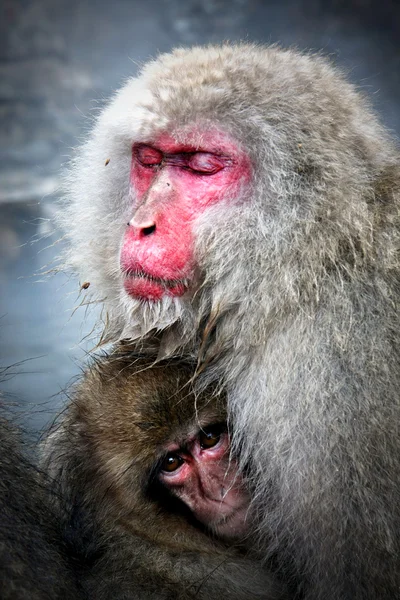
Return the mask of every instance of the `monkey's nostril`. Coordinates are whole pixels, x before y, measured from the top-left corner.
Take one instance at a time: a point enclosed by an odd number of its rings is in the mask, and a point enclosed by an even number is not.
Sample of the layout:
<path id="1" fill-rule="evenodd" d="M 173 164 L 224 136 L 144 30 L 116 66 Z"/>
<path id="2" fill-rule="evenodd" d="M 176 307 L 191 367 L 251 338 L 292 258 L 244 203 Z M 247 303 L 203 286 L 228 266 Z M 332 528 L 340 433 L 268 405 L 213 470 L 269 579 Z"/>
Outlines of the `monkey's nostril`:
<path id="1" fill-rule="evenodd" d="M 144 227 L 142 230 L 142 234 L 145 236 L 151 235 L 156 230 L 156 226 L 155 224 L 148 227 Z"/>

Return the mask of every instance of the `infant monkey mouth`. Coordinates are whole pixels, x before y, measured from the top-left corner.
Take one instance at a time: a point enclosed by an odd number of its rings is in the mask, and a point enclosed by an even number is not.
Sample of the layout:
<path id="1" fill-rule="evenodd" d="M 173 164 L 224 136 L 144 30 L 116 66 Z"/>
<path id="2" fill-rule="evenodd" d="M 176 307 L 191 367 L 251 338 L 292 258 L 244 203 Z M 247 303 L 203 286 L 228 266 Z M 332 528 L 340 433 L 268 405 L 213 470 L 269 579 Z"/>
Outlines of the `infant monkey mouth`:
<path id="1" fill-rule="evenodd" d="M 174 288 L 177 286 L 181 286 L 187 289 L 189 284 L 188 280 L 184 278 L 180 279 L 166 279 L 157 277 L 147 273 L 141 270 L 135 269 L 130 269 L 123 272 L 126 279 L 142 279 L 162 286 L 168 288 Z"/>

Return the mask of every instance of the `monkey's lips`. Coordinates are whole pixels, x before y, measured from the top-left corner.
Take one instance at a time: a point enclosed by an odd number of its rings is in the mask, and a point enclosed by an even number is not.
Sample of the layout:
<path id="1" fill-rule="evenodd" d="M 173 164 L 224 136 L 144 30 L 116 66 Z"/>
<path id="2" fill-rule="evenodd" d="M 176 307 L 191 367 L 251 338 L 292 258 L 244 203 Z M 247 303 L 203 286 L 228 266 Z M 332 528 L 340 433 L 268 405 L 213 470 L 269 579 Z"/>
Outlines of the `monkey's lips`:
<path id="1" fill-rule="evenodd" d="M 130 270 L 124 272 L 124 288 L 128 295 L 139 299 L 155 301 L 161 300 L 163 296 L 180 297 L 185 293 L 188 287 L 188 282 L 184 279 L 164 279 L 156 277 L 141 270 Z"/>

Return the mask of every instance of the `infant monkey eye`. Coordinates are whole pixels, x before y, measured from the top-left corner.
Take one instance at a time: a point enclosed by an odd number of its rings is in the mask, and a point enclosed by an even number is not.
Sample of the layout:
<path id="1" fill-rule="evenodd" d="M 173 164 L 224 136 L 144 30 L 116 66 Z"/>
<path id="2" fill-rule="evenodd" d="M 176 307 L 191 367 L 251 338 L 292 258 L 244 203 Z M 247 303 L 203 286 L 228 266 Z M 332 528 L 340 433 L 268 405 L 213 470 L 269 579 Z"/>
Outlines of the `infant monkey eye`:
<path id="1" fill-rule="evenodd" d="M 167 472 L 171 472 L 175 471 L 182 465 L 184 461 L 182 457 L 177 454 L 173 453 L 171 453 L 166 456 L 163 460 L 160 467 L 161 470 Z"/>
<path id="2" fill-rule="evenodd" d="M 202 449 L 206 449 L 211 448 L 215 446 L 219 443 L 222 434 L 224 430 L 223 426 L 218 424 L 218 425 L 209 426 L 202 429 L 199 434 L 199 439 L 200 445 Z"/>

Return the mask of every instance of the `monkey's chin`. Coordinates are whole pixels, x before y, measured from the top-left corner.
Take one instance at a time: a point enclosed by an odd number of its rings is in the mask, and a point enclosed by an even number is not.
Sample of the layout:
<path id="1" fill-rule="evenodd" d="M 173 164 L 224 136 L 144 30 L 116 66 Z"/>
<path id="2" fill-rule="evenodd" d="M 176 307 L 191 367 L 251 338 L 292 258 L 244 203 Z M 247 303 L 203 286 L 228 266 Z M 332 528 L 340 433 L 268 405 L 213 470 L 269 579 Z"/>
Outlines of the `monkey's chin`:
<path id="1" fill-rule="evenodd" d="M 218 521 L 208 525 L 215 535 L 225 540 L 243 540 L 249 532 L 249 508 L 247 503 L 241 507 L 239 507 L 228 514 L 224 515 L 224 517 Z"/>
<path id="2" fill-rule="evenodd" d="M 157 302 L 166 296 L 173 297 L 180 297 L 186 292 L 187 288 L 185 284 L 181 281 L 166 281 L 148 276 L 140 275 L 126 275 L 124 282 L 124 288 L 128 295 L 134 298 Z"/>

